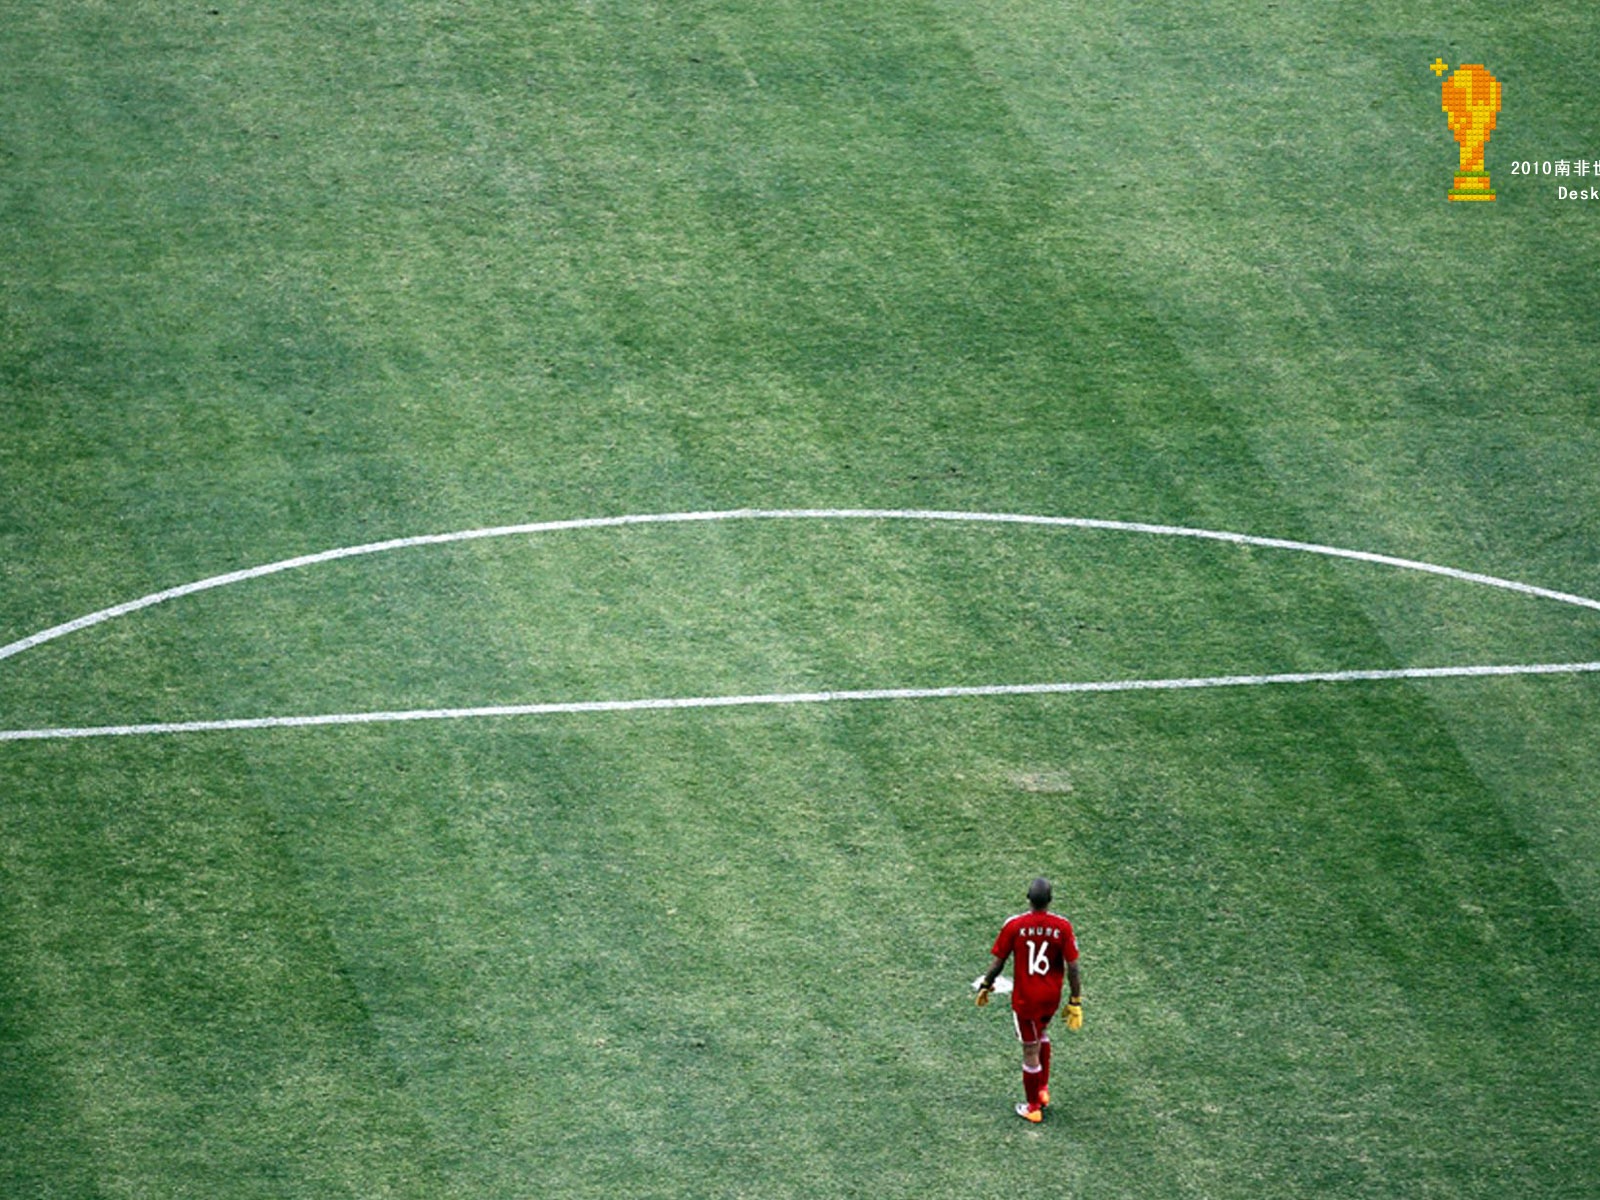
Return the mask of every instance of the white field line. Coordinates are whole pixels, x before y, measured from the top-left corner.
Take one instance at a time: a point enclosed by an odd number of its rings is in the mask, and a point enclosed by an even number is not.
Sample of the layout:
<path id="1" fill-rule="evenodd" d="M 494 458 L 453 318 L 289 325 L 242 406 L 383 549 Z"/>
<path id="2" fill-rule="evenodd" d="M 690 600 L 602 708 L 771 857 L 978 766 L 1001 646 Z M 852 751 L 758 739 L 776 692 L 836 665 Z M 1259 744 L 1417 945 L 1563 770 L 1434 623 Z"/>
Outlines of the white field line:
<path id="1" fill-rule="evenodd" d="M 393 539 L 327 550 L 226 573 L 149 594 L 49 628 L 0 647 L 0 661 L 71 633 L 174 599 L 299 568 L 395 550 L 560 531 L 643 525 L 702 523 L 748 520 L 889 520 L 958 522 L 1076 528 L 1217 541 L 1237 545 L 1297 551 L 1427 573 L 1600 611 L 1600 600 L 1417 560 L 1298 541 L 1195 528 L 1098 519 L 958 511 L 878 509 L 755 509 L 628 515 L 509 525 Z M 1192 679 L 1115 681 L 911 689 L 884 689 L 742 696 L 583 702 L 257 718 L 116 726 L 0 731 L 0 741 L 230 730 L 481 717 L 861 701 L 1143 690 L 1166 690 L 1249 685 L 1593 672 L 1600 669 L 1596 662 L 1232 676 Z"/>
<path id="2" fill-rule="evenodd" d="M 570 702 L 232 719 L 90 727 L 71 727 L 0 731 L 0 741 L 49 740 L 371 724 L 479 718 L 818 704 L 869 701 L 893 701 L 972 697 L 995 697 L 1201 689 L 1294 684 L 1593 673 L 1600 672 L 1600 662 L 1413 668 L 1187 678 L 830 691 L 701 697 Z"/>
<path id="3" fill-rule="evenodd" d="M 511 525 L 401 538 L 327 550 L 218 575 L 149 594 L 49 628 L 0 647 L 0 661 L 68 634 L 174 599 L 278 573 L 344 559 L 404 549 L 550 532 L 636 525 L 755 520 L 907 520 L 1026 525 L 1090 529 L 1218 541 L 1232 544 L 1298 551 L 1428 573 L 1599 610 L 1600 601 L 1510 580 L 1409 559 L 1323 545 L 1221 531 L 1109 520 L 1013 514 L 925 510 L 827 509 L 743 509 L 720 511 L 628 515 Z"/>

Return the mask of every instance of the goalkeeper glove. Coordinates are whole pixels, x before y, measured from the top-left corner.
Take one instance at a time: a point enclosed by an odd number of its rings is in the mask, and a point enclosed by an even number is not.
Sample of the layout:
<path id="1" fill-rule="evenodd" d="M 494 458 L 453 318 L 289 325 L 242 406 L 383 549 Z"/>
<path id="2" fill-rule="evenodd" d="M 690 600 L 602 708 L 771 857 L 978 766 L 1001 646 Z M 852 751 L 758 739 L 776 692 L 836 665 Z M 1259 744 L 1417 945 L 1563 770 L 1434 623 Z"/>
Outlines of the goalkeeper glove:
<path id="1" fill-rule="evenodd" d="M 993 987 L 992 983 L 987 983 L 980 986 L 977 992 L 975 1002 L 978 1007 L 984 1007 L 989 1003 L 993 993 Z"/>
<path id="2" fill-rule="evenodd" d="M 1066 1009 L 1066 1024 L 1068 1029 L 1074 1031 L 1080 1030 L 1083 1024 L 1082 1005 L 1081 997 L 1071 997 Z"/>

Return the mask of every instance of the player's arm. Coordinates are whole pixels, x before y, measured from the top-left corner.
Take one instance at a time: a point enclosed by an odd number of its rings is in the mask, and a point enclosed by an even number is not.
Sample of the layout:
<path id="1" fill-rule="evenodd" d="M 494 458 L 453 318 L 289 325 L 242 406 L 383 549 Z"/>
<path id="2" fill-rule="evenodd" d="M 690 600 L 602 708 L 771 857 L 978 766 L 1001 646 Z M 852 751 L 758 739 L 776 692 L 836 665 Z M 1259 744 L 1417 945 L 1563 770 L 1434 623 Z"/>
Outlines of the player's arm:
<path id="1" fill-rule="evenodd" d="M 989 968 L 980 979 L 976 1002 L 979 1007 L 987 1005 L 992 994 L 995 981 L 1006 961 L 1005 957 L 999 956 L 993 956 Z"/>
<path id="2" fill-rule="evenodd" d="M 1006 957 L 994 956 L 988 969 L 984 975 L 984 989 L 992 990 L 996 979 L 1002 970 L 1006 961 Z"/>
<path id="3" fill-rule="evenodd" d="M 1081 1001 L 1082 995 L 1081 974 L 1078 961 L 1074 960 L 1066 964 L 1069 989 L 1069 998 L 1066 1012 L 1068 1028 L 1074 1030 L 1081 1028 L 1082 1022 L 1082 1014 Z"/>

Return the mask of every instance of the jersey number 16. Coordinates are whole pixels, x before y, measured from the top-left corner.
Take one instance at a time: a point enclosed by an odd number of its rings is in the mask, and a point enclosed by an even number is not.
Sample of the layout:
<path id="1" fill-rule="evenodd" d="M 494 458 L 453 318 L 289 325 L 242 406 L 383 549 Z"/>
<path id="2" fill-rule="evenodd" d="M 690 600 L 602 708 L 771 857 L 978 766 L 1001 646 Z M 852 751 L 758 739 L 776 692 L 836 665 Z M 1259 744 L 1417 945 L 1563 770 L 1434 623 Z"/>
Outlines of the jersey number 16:
<path id="1" fill-rule="evenodd" d="M 1027 941 L 1028 956 L 1027 969 L 1030 975 L 1041 976 L 1049 974 L 1050 967 L 1049 956 L 1049 943 L 1042 941 Z"/>

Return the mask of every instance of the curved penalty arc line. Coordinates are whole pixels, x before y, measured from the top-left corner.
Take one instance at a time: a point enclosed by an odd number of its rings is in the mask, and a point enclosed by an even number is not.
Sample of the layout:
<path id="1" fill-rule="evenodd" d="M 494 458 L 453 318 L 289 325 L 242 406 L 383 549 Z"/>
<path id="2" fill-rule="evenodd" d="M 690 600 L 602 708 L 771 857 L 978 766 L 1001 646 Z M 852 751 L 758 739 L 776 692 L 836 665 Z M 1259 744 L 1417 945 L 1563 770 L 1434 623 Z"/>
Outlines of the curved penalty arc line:
<path id="1" fill-rule="evenodd" d="M 276 574 L 335 561 L 406 549 L 552 532 L 642 525 L 704 523 L 749 520 L 888 520 L 1004 524 L 1088 529 L 1216 541 L 1238 545 L 1303 552 L 1427 573 L 1600 611 L 1600 600 L 1498 577 L 1411 559 L 1314 543 L 1189 527 L 1101 519 L 958 511 L 882 509 L 750 509 L 629 515 L 551 521 L 471 529 L 438 534 L 405 537 L 326 550 L 225 573 L 148 594 L 85 615 L 0 646 L 0 661 L 69 634 L 175 599 Z"/>

